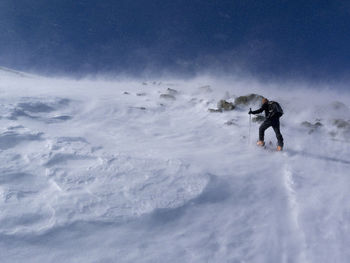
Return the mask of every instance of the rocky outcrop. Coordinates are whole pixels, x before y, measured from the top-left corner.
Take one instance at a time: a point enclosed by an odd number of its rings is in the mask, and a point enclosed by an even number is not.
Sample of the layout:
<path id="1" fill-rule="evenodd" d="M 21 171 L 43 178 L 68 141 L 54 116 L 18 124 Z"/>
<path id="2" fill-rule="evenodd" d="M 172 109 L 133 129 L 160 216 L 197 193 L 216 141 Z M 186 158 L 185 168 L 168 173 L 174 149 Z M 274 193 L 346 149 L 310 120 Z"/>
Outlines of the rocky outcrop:
<path id="1" fill-rule="evenodd" d="M 174 89 L 168 88 L 166 92 L 166 93 L 161 94 L 160 97 L 160 98 L 168 100 L 176 100 L 176 97 L 175 96 L 179 93 L 178 91 Z"/>
<path id="2" fill-rule="evenodd" d="M 178 91 L 174 89 L 168 88 L 167 90 L 167 94 L 176 95 L 179 93 Z"/>
<path id="3" fill-rule="evenodd" d="M 241 96 L 237 97 L 234 102 L 234 103 L 236 106 L 241 105 L 245 106 L 259 102 L 262 100 L 263 96 L 256 94 L 248 94 L 250 95 Z"/>
<path id="4" fill-rule="evenodd" d="M 218 109 L 220 109 L 224 111 L 228 111 L 233 110 L 235 109 L 235 105 L 232 103 L 225 100 L 220 100 L 218 103 Z"/>
<path id="5" fill-rule="evenodd" d="M 347 139 L 350 134 L 350 120 L 338 119 L 334 119 L 331 123 L 333 127 L 333 129 L 328 133 L 333 137 L 335 137 L 341 135 L 345 136 Z"/>
<path id="6" fill-rule="evenodd" d="M 176 100 L 176 97 L 174 95 L 170 94 L 162 94 L 161 93 L 160 98 L 168 100 Z"/>
<path id="7" fill-rule="evenodd" d="M 247 106 L 253 104 L 260 103 L 263 97 L 263 96 L 256 94 L 251 94 L 244 96 L 240 96 L 235 99 L 234 103 L 230 102 L 226 100 L 220 100 L 217 105 L 217 109 L 209 109 L 210 112 L 218 112 L 231 111 L 241 106 Z M 258 117 L 255 117 L 254 121 L 259 122 L 263 121 L 262 117 L 260 116 L 256 116 Z"/>
<path id="8" fill-rule="evenodd" d="M 224 123 L 225 125 L 232 126 L 238 126 L 237 122 L 235 122 L 237 121 L 233 119 L 231 120 L 230 120 Z"/>
<path id="9" fill-rule="evenodd" d="M 319 121 L 317 121 L 313 124 L 307 121 L 305 121 L 301 123 L 301 126 L 308 129 L 308 133 L 310 134 L 318 130 L 322 127 L 323 127 L 323 124 Z"/>
<path id="10" fill-rule="evenodd" d="M 350 121 L 348 121 L 341 119 L 337 119 L 333 120 L 333 125 L 340 129 L 350 129 Z"/>
<path id="11" fill-rule="evenodd" d="M 210 112 L 217 112 L 230 111 L 235 109 L 235 105 L 232 103 L 225 100 L 220 100 L 217 105 L 217 109 L 209 109 Z"/>
<path id="12" fill-rule="evenodd" d="M 209 108 L 208 111 L 213 113 L 222 112 L 222 110 L 221 109 L 217 109 Z"/>

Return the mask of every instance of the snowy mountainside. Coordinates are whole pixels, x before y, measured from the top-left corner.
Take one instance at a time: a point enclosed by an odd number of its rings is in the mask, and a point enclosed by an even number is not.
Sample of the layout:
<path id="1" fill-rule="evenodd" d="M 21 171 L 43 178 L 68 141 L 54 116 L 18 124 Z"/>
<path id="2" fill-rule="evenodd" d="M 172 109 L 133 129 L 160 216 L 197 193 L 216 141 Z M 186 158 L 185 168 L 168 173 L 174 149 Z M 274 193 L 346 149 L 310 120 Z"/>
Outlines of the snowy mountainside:
<path id="1" fill-rule="evenodd" d="M 204 78 L 190 81 L 154 82 L 84 80 L 78 81 L 60 79 L 26 78 L 11 74 L 2 74 L 0 85 L 0 204 L 2 212 L 0 216 L 0 251 L 3 262 L 332 262 L 346 262 L 350 255 L 347 248 L 350 243 L 349 148 L 350 123 L 349 94 L 337 94 L 331 91 L 318 92 L 308 89 L 286 89 L 254 83 L 235 82 L 228 84 L 222 81 Z M 281 121 L 281 130 L 285 140 L 285 151 L 281 153 L 266 151 L 255 147 L 259 124 L 253 121 L 249 139 L 249 107 L 257 108 L 259 104 L 238 106 L 232 111 L 212 113 L 207 110 L 216 107 L 220 98 L 233 102 L 237 96 L 252 92 L 258 93 L 280 102 L 286 112 Z M 266 141 L 275 145 L 275 137 L 271 129 L 266 132 Z"/>

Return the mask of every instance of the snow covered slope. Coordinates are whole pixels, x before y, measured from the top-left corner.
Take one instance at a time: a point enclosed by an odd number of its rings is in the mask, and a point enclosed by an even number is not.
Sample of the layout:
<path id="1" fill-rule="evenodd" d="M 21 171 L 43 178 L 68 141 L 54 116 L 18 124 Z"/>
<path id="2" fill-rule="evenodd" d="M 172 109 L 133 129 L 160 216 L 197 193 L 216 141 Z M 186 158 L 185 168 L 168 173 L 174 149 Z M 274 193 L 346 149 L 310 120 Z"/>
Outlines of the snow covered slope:
<path id="1" fill-rule="evenodd" d="M 3 72 L 0 76 L 0 244 L 1 262 L 236 262 L 326 262 L 348 262 L 350 238 L 350 150 L 349 146 L 350 124 L 349 94 L 298 88 L 290 85 L 281 89 L 276 85 L 266 85 L 245 81 L 227 82 L 203 78 L 190 81 L 152 82 L 87 80 L 77 81 L 60 79 L 28 78 Z M 249 107 L 255 108 L 260 105 L 241 106 L 232 111 L 213 113 L 207 110 L 215 107 L 219 99 L 234 101 L 235 97 L 253 92 L 258 93 L 280 102 L 284 109 L 281 131 L 285 139 L 285 151 L 281 153 L 266 151 L 255 147 L 259 124 L 253 122 L 249 141 Z M 275 144 L 273 130 L 267 130 L 266 141 Z"/>

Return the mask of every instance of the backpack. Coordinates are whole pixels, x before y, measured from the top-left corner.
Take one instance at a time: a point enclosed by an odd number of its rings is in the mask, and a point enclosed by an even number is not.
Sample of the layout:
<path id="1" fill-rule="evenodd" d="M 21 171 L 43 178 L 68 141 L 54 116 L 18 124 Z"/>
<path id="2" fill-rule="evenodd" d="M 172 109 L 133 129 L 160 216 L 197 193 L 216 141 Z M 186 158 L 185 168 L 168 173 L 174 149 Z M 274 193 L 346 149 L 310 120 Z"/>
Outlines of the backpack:
<path id="1" fill-rule="evenodd" d="M 282 108 L 279 104 L 279 103 L 272 101 L 270 101 L 269 104 L 269 112 L 270 117 L 277 116 L 277 117 L 281 117 L 284 113 Z"/>

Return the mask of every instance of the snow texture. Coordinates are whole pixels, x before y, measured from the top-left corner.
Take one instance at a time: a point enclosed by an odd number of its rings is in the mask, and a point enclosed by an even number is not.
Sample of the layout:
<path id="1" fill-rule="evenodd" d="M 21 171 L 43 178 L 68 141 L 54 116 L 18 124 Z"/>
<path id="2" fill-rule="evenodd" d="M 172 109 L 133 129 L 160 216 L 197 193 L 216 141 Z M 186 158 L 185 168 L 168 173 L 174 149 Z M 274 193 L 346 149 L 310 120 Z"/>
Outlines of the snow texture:
<path id="1" fill-rule="evenodd" d="M 348 262 L 350 238 L 350 149 L 349 145 L 350 123 L 349 94 L 339 94 L 330 90 L 320 90 L 288 84 L 282 89 L 277 85 L 238 80 L 229 83 L 204 77 L 189 81 L 154 82 L 51 79 L 29 76 L 9 71 L 0 71 L 0 248 L 1 262 L 221 262 L 311 263 Z M 281 130 L 285 140 L 285 152 L 279 153 L 255 147 L 259 123 L 252 123 L 250 139 L 248 107 L 258 108 L 258 104 L 238 107 L 234 110 L 221 113 L 208 112 L 221 99 L 233 102 L 236 96 L 258 93 L 281 103 L 285 113 L 281 120 Z M 266 133 L 266 141 L 272 150 L 276 142 L 273 131 L 269 129 Z M 311 125 L 300 125 L 308 121 Z"/>

